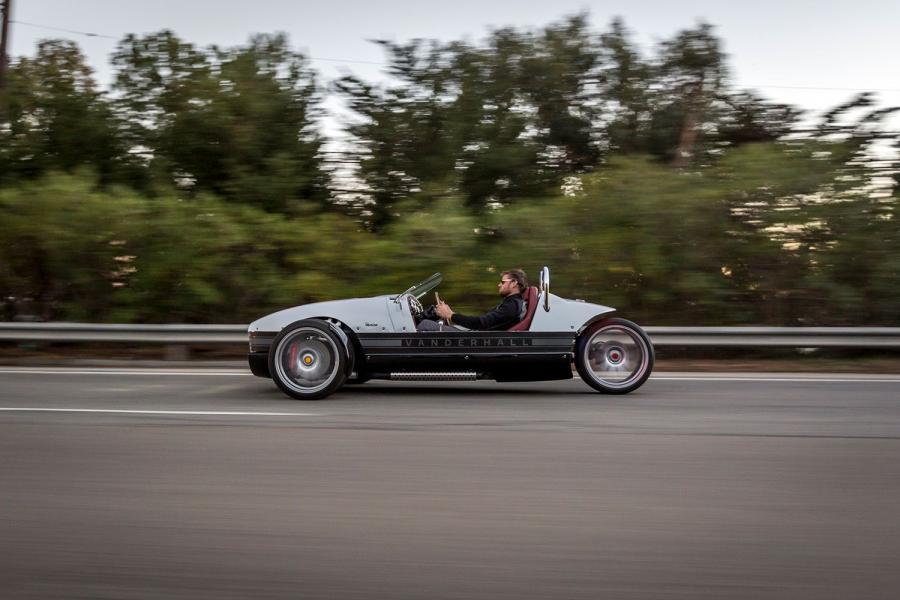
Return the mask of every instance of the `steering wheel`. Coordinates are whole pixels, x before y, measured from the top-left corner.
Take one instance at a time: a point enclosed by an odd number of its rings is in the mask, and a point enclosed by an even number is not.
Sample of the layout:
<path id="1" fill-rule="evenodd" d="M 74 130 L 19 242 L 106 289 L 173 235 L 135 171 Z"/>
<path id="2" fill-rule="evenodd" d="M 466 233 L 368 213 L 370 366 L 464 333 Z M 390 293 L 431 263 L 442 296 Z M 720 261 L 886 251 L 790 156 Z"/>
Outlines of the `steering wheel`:
<path id="1" fill-rule="evenodd" d="M 407 300 L 412 316 L 416 319 L 420 318 L 424 312 L 424 308 L 420 302 L 414 295 L 408 294 L 407 296 Z"/>

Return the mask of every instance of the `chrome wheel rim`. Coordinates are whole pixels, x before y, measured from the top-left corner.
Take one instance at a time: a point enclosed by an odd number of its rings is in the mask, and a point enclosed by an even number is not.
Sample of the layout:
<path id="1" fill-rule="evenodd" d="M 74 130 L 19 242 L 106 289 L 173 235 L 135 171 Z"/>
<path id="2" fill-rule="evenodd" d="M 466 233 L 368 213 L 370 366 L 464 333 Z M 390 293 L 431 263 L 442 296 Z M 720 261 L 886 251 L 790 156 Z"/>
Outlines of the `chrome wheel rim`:
<path id="1" fill-rule="evenodd" d="M 625 388 L 641 378 L 646 372 L 648 367 L 649 348 L 644 339 L 636 332 L 629 328 L 619 325 L 609 325 L 594 332 L 585 345 L 582 358 L 589 375 L 602 385 L 615 389 Z"/>
<path id="2" fill-rule="evenodd" d="M 337 346 L 330 336 L 315 328 L 309 327 L 300 327 L 283 338 L 276 349 L 275 367 L 280 380 L 289 387 L 301 393 L 315 393 L 327 387 L 337 375 L 339 366 Z"/>

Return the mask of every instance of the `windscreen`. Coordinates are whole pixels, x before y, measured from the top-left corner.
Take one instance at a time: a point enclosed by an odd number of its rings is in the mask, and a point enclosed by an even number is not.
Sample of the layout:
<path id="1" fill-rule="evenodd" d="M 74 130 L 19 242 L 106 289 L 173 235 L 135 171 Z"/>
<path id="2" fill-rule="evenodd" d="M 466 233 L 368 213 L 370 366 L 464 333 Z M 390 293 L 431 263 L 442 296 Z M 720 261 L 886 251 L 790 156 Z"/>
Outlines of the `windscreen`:
<path id="1" fill-rule="evenodd" d="M 426 294 L 438 286 L 442 281 L 442 273 L 434 273 L 434 274 L 410 288 L 407 293 L 411 294 L 418 299 L 422 298 Z"/>

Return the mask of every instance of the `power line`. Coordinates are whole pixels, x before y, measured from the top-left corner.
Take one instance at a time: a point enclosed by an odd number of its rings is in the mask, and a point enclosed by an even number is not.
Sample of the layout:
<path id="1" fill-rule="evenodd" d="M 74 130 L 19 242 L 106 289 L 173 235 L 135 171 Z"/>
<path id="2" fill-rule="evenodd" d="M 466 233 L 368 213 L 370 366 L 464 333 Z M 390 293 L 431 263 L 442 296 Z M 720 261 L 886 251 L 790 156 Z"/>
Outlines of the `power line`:
<path id="1" fill-rule="evenodd" d="M 90 37 L 95 37 L 109 39 L 119 39 L 114 36 L 105 35 L 91 32 L 87 32 L 57 27 L 38 24 L 16 20 L 10 20 L 11 23 L 49 30 L 62 32 Z M 306 57 L 310 60 L 332 62 L 362 64 L 381 66 L 388 66 L 388 63 L 376 61 L 354 60 L 343 59 L 323 57 Z"/>
<path id="2" fill-rule="evenodd" d="M 310 60 L 335 62 L 346 63 L 363 64 L 381 66 L 389 66 L 389 63 L 379 62 L 374 61 L 352 60 L 330 58 L 318 57 L 306 57 Z"/>
<path id="3" fill-rule="evenodd" d="M 862 88 L 840 87 L 814 86 L 768 85 L 746 85 L 740 87 L 747 88 L 782 89 L 820 91 L 871 92 L 900 92 L 900 88 Z M 12 23 L 89 37 L 112 39 L 119 39 L 114 36 L 68 29 L 15 20 L 9 20 Z M 358 60 L 337 58 L 307 56 L 306 58 L 313 61 L 318 61 L 353 64 L 360 64 L 387 67 L 390 63 L 379 61 Z"/>
<path id="4" fill-rule="evenodd" d="M 858 88 L 836 87 L 824 87 L 802 86 L 768 85 L 750 85 L 741 87 L 755 88 L 778 89 L 812 90 L 817 91 L 837 91 L 860 92 L 872 91 L 889 92 L 900 92 L 900 88 Z"/>
<path id="5" fill-rule="evenodd" d="M 11 23 L 49 30 L 62 32 L 90 37 L 95 37 L 109 39 L 119 39 L 114 36 L 105 35 L 91 32 L 87 32 L 57 27 L 38 24 L 16 20 L 10 20 Z M 374 61 L 356 60 L 322 57 L 306 57 L 310 60 L 332 62 L 345 63 L 362 64 L 380 66 L 388 66 L 389 63 Z"/>
<path id="6" fill-rule="evenodd" d="M 106 35 L 89 32 L 86 32 L 38 24 L 16 20 L 9 22 L 38 28 L 62 32 L 90 37 L 94 37 L 110 39 L 119 39 L 113 36 Z M 375 61 L 353 60 L 323 57 L 306 57 L 310 60 L 332 62 L 362 64 L 381 66 L 388 66 L 388 63 Z"/>
<path id="7" fill-rule="evenodd" d="M 73 34 L 89 37 L 93 37 L 111 39 L 118 39 L 117 37 L 90 32 L 86 32 L 68 29 L 31 23 L 17 20 L 13 20 L 12 23 L 50 30 L 58 31 Z"/>

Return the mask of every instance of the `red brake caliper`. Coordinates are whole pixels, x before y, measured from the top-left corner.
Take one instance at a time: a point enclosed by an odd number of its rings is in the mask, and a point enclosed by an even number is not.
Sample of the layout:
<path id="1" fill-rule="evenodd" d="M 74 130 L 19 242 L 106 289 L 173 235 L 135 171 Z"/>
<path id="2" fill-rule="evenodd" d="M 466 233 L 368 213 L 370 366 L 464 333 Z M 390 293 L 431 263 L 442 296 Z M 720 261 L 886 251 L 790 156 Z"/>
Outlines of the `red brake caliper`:
<path id="1" fill-rule="evenodd" d="M 298 350 L 297 344 L 292 344 L 289 355 L 289 364 L 292 371 L 296 362 L 296 357 Z"/>

